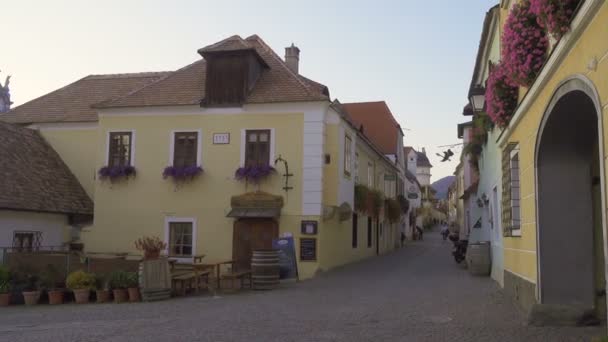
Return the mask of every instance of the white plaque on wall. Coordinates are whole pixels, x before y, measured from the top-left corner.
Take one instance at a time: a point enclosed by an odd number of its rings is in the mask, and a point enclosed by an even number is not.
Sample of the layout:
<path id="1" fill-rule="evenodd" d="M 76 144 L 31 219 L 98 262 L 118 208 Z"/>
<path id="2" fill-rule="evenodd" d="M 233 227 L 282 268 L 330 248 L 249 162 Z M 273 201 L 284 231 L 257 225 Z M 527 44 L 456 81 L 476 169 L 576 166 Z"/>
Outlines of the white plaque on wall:
<path id="1" fill-rule="evenodd" d="M 230 133 L 214 133 L 213 136 L 213 144 L 229 144 L 230 142 Z"/>

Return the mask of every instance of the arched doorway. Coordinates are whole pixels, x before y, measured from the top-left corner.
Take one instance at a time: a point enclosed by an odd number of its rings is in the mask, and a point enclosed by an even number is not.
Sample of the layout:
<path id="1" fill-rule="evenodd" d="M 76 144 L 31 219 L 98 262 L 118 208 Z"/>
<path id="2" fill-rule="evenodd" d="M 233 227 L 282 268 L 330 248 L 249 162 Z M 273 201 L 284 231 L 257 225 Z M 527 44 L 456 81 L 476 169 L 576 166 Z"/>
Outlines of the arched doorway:
<path id="1" fill-rule="evenodd" d="M 562 84 L 555 93 L 545 114 L 537 139 L 536 154 L 538 259 L 540 303 L 547 305 L 567 306 L 594 313 L 597 318 L 605 319 L 606 304 L 605 291 L 604 231 L 603 204 L 603 163 L 601 158 L 603 139 L 601 132 L 601 111 L 596 93 L 590 82 L 579 76 Z"/>

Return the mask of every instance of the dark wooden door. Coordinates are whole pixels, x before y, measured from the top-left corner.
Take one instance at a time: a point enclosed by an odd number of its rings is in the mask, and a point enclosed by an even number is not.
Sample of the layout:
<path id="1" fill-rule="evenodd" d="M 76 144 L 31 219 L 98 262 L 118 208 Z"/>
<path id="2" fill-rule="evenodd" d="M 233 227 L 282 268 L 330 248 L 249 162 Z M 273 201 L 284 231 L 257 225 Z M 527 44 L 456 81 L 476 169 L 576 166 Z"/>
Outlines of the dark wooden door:
<path id="1" fill-rule="evenodd" d="M 251 258 L 253 250 L 266 249 L 272 249 L 272 240 L 278 238 L 278 226 L 277 222 L 271 219 L 240 219 L 234 223 L 233 242 L 233 258 L 238 269 L 247 269 L 251 268 Z"/>

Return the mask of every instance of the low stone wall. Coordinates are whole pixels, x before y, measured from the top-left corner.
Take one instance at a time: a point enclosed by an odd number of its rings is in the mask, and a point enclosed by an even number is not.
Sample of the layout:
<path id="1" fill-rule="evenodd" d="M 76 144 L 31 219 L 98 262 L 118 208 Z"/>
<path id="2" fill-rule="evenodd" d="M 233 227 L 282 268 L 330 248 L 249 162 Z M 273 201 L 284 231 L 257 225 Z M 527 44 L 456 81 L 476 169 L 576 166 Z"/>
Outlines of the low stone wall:
<path id="1" fill-rule="evenodd" d="M 531 312 L 534 305 L 537 304 L 536 295 L 536 284 L 530 282 L 506 270 L 504 272 L 504 289 L 507 294 L 514 299 L 523 310 L 527 313 Z"/>

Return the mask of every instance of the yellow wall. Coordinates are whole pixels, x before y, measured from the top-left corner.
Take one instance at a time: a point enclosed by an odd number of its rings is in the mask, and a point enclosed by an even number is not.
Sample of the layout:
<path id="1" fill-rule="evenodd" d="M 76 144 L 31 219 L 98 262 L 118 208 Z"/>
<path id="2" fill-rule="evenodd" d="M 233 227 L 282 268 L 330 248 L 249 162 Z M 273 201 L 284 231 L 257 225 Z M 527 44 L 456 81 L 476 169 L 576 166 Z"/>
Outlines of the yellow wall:
<path id="1" fill-rule="evenodd" d="M 95 186 L 96 168 L 95 158 L 97 151 L 97 129 L 93 128 L 87 129 L 67 129 L 39 129 L 42 135 L 57 152 L 79 181 L 89 196 L 93 199 Z"/>
<path id="2" fill-rule="evenodd" d="M 608 114 L 606 110 L 608 103 L 608 30 L 608 4 L 604 3 L 596 16 L 555 73 L 541 91 L 538 96 L 508 139 L 509 142 L 519 142 L 520 158 L 522 213 L 522 237 L 504 238 L 505 256 L 505 269 L 535 282 L 537 278 L 536 253 L 536 222 L 534 157 L 537 135 L 542 117 L 553 94 L 561 82 L 569 77 L 577 74 L 586 76 L 594 83 L 602 102 L 604 122 L 604 144 L 608 142 L 607 131 Z M 598 59 L 598 68 L 594 71 L 587 68 L 588 64 L 593 58 Z M 604 150 L 608 152 L 608 144 Z"/>

